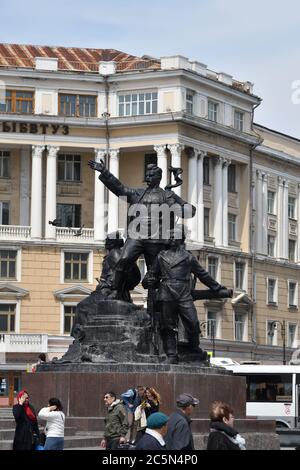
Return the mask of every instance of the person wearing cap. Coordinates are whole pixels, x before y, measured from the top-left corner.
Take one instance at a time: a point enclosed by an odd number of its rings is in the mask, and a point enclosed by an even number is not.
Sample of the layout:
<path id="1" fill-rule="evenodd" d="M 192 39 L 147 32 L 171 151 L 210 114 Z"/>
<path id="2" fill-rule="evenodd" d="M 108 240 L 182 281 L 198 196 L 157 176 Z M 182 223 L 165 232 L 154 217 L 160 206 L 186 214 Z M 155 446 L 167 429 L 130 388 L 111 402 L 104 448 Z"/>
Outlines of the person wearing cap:
<path id="1" fill-rule="evenodd" d="M 178 319 L 181 318 L 188 340 L 188 352 L 198 354 L 200 360 L 205 360 L 208 355 L 199 348 L 199 342 L 200 328 L 197 313 L 191 293 L 192 289 L 192 274 L 196 277 L 212 291 L 216 293 L 224 287 L 212 278 L 206 270 L 201 266 L 196 258 L 185 247 L 185 227 L 179 224 L 176 228 L 170 231 L 170 241 L 168 249 L 160 252 L 154 262 L 145 281 L 145 277 L 142 283 L 145 288 L 157 288 L 157 300 L 161 306 L 159 321 L 160 325 L 160 332 L 162 339 L 164 351 L 167 356 L 168 363 L 174 364 L 178 363 L 177 344 Z"/>
<path id="2" fill-rule="evenodd" d="M 147 420 L 147 427 L 144 435 L 138 442 L 136 446 L 136 450 L 166 450 L 166 445 L 164 439 L 165 434 L 166 436 L 167 430 L 168 416 L 160 412 L 152 413 Z"/>
<path id="3" fill-rule="evenodd" d="M 168 431 L 166 437 L 166 446 L 167 450 L 182 450 L 186 451 L 190 450 L 194 450 L 194 443 L 191 428 L 191 415 L 195 406 L 199 404 L 199 400 L 187 393 L 183 393 L 177 397 L 176 401 L 177 409 L 170 415 L 168 423 Z"/>

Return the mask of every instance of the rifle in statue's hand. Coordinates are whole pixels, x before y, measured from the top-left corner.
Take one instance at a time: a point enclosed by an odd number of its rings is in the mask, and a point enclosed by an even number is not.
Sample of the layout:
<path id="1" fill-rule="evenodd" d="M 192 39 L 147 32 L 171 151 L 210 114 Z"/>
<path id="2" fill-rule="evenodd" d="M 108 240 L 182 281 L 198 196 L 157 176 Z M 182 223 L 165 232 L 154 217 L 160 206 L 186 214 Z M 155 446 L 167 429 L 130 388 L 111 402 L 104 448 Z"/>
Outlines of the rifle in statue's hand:
<path id="1" fill-rule="evenodd" d="M 147 307 L 147 311 L 150 316 L 151 320 L 152 339 L 152 343 L 154 348 L 154 354 L 159 356 L 159 331 L 158 314 L 155 300 L 156 296 L 155 293 L 157 281 L 154 277 L 152 277 L 149 270 L 142 282 L 143 287 L 148 290 Z"/>
<path id="2" fill-rule="evenodd" d="M 197 300 L 209 299 L 213 299 L 232 298 L 233 296 L 233 291 L 232 289 L 228 289 L 224 287 L 217 291 L 213 291 L 212 289 L 198 290 L 192 290 L 191 294 L 194 301 Z"/>

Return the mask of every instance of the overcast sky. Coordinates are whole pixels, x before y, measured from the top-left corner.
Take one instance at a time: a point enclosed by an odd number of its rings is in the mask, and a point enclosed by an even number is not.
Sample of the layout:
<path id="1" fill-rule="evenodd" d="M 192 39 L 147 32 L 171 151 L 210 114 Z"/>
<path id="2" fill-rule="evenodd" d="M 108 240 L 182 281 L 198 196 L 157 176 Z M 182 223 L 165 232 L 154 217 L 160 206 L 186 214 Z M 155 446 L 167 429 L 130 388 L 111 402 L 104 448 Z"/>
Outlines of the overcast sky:
<path id="1" fill-rule="evenodd" d="M 48 2 L 41 0 L 0 0 L 0 42 L 45 45 L 54 45 L 101 48 L 113 48 L 135 55 L 147 54 L 156 57 L 168 55 L 180 54 L 207 64 L 210 69 L 229 73 L 239 80 L 248 80 L 255 83 L 254 91 L 264 100 L 256 112 L 255 121 L 266 126 L 300 138 L 300 104 L 293 104 L 292 97 L 293 92 L 292 84 L 299 79 L 298 89 L 300 90 L 300 2 L 296 0 L 186 0 L 65 0 L 52 0 Z"/>

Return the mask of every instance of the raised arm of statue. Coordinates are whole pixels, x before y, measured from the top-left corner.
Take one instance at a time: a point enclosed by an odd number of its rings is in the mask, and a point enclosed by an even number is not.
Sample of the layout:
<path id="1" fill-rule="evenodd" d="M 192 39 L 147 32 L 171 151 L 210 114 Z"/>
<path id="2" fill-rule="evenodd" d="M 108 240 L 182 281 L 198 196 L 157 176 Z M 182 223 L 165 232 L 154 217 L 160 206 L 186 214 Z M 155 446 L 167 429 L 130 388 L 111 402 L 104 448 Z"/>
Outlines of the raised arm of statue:
<path id="1" fill-rule="evenodd" d="M 95 170 L 100 172 L 99 178 L 105 186 L 117 196 L 125 196 L 129 197 L 129 203 L 131 196 L 135 195 L 137 190 L 136 189 L 127 187 L 122 184 L 120 180 L 113 175 L 105 166 L 105 165 L 102 159 L 99 163 L 93 160 L 89 160 L 88 163 L 91 169 Z"/>
<path id="2" fill-rule="evenodd" d="M 96 171 L 102 172 L 105 168 L 105 165 L 103 160 L 101 158 L 99 163 L 93 160 L 89 160 L 88 163 L 88 164 L 90 167 L 92 169 Z"/>

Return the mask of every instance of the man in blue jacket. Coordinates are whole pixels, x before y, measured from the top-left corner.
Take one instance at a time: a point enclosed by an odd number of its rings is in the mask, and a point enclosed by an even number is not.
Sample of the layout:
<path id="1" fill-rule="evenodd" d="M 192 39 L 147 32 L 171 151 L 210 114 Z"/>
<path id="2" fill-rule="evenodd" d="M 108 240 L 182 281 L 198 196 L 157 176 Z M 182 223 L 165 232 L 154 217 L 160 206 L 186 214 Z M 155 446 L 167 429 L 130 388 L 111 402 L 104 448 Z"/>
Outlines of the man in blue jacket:
<path id="1" fill-rule="evenodd" d="M 166 437 L 166 442 L 167 450 L 182 450 L 186 451 L 190 450 L 194 450 L 194 446 L 193 437 L 191 429 L 191 415 L 195 406 L 199 404 L 199 400 L 187 393 L 183 393 L 177 397 L 176 402 L 177 407 L 176 411 L 171 414 L 168 423 L 168 429 Z"/>
<path id="2" fill-rule="evenodd" d="M 167 431 L 168 416 L 160 412 L 152 413 L 147 420 L 147 427 L 145 433 L 141 439 L 137 442 L 136 450 L 165 450 L 166 448 L 164 437 L 166 435 Z"/>

